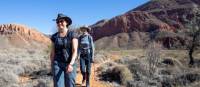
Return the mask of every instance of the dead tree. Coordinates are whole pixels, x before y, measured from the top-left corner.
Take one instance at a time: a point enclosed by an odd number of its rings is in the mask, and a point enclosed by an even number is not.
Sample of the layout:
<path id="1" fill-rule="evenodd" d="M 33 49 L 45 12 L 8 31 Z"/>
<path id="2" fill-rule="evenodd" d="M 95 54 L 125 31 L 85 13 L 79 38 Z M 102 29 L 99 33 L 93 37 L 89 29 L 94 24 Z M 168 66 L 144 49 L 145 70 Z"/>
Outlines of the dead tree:
<path id="1" fill-rule="evenodd" d="M 160 55 L 161 49 L 161 45 L 153 41 L 151 42 L 150 43 L 147 48 L 146 50 L 146 54 L 148 66 L 149 78 L 152 78 L 154 75 L 156 71 L 160 57 L 161 53 Z"/>
<path id="2" fill-rule="evenodd" d="M 194 59 L 193 54 L 195 50 L 196 50 L 199 45 L 200 35 L 200 14 L 199 9 L 197 12 L 193 13 L 193 17 L 189 20 L 188 21 L 187 26 L 186 26 L 189 30 L 188 31 L 190 38 L 191 36 L 191 41 L 189 43 L 188 50 L 189 60 L 190 58 L 189 64 L 192 65 L 194 64 Z"/>

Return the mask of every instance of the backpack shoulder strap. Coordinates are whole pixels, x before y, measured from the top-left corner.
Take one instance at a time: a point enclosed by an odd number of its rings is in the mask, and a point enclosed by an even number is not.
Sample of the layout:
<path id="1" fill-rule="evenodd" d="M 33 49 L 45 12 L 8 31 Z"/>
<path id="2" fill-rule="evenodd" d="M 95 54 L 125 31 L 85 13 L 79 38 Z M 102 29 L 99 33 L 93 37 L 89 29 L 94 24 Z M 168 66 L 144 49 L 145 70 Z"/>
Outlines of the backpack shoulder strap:
<path id="1" fill-rule="evenodd" d="M 92 39 L 91 35 L 88 35 L 89 43 L 92 48 L 92 40 L 91 37 Z"/>
<path id="2" fill-rule="evenodd" d="M 85 36 L 82 35 L 81 34 L 79 38 L 80 40 Z"/>
<path id="3" fill-rule="evenodd" d="M 72 31 L 68 31 L 66 37 L 65 35 L 65 39 L 70 40 L 72 40 L 72 36 L 73 32 Z M 65 44 L 64 46 L 65 50 L 67 48 L 67 44 Z M 63 41 L 62 39 L 63 43 L 65 43 L 64 40 Z"/>
<path id="4" fill-rule="evenodd" d="M 72 38 L 72 34 L 73 32 L 72 31 L 68 31 L 67 37 L 71 39 Z"/>
<path id="5" fill-rule="evenodd" d="M 90 43 L 91 45 L 91 36 L 89 34 L 88 37 Z"/>

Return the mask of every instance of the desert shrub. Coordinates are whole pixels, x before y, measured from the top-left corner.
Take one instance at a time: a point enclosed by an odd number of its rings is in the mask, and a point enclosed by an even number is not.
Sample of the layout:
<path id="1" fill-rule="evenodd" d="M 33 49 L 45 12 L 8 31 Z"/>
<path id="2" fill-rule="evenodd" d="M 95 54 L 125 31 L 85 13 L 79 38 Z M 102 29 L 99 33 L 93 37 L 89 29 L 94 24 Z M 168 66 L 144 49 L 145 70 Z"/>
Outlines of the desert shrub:
<path id="1" fill-rule="evenodd" d="M 125 66 L 123 65 L 117 65 L 113 67 L 114 68 L 108 69 L 105 73 L 104 71 L 101 75 L 103 80 L 112 81 L 114 81 L 124 85 L 126 85 L 128 81 L 132 80 L 133 78 L 133 76 L 129 69 Z"/>
<path id="2" fill-rule="evenodd" d="M 21 64 L 20 62 L 21 67 L 24 69 L 24 73 L 22 74 L 29 74 L 33 72 L 34 71 L 40 70 L 39 69 L 38 65 L 37 65 L 33 63 L 26 62 L 22 62 Z"/>
<path id="3" fill-rule="evenodd" d="M 40 78 L 38 81 L 38 83 L 36 87 L 53 87 L 52 78 L 51 77 L 48 77 L 44 78 Z"/>
<path id="4" fill-rule="evenodd" d="M 2 72 L 4 73 L 0 73 L 0 87 L 5 87 L 5 85 L 14 84 L 16 84 L 18 81 L 18 76 L 15 74 L 11 72 Z"/>
<path id="5" fill-rule="evenodd" d="M 140 61 L 139 59 L 135 58 L 135 59 L 130 57 L 127 57 L 120 59 L 116 61 L 118 63 L 123 65 L 127 65 L 132 74 L 133 74 L 134 80 L 138 80 L 142 78 L 142 76 L 145 76 L 147 72 L 144 64 L 147 64 L 145 63 Z"/>
<path id="6" fill-rule="evenodd" d="M 94 61 L 97 63 L 101 63 L 107 60 L 108 59 L 106 55 L 102 53 L 96 53 L 94 57 Z"/>
<path id="7" fill-rule="evenodd" d="M 126 86 L 127 87 L 148 87 L 147 84 L 142 81 L 137 81 L 131 80 L 133 81 L 128 81 L 128 82 Z"/>
<path id="8" fill-rule="evenodd" d="M 34 50 L 29 50 L 31 49 L 27 50 L 28 54 L 32 55 L 36 53 L 36 51 Z"/>
<path id="9" fill-rule="evenodd" d="M 118 60 L 116 60 L 117 63 L 125 65 L 123 64 L 126 64 L 127 65 L 131 63 L 133 61 L 130 61 L 134 58 L 127 56 L 125 57 L 124 57 Z"/>
<path id="10" fill-rule="evenodd" d="M 165 59 L 161 62 L 168 65 L 172 65 L 173 66 L 174 65 L 174 61 L 171 59 Z"/>
<path id="11" fill-rule="evenodd" d="M 101 65 L 101 66 L 97 68 L 97 71 L 100 72 L 106 72 L 106 71 L 111 69 L 118 64 L 114 62 L 108 62 Z"/>
<path id="12" fill-rule="evenodd" d="M 118 76 L 119 74 L 120 80 L 120 81 L 122 84 L 126 84 L 127 82 L 128 81 L 133 79 L 132 73 L 130 71 L 127 67 L 120 65 L 122 66 L 118 65 L 120 66 L 116 66 L 113 70 Z"/>
<path id="13" fill-rule="evenodd" d="M 11 84 L 6 87 L 22 87 L 17 84 Z"/>
<path id="14" fill-rule="evenodd" d="M 160 57 L 161 46 L 158 44 L 154 42 L 150 43 L 148 47 L 146 49 L 146 55 L 148 66 L 147 64 L 149 73 L 150 79 L 153 75 L 154 77 L 154 74 L 157 68 Z"/>
<path id="15" fill-rule="evenodd" d="M 170 57 L 166 57 L 161 59 L 161 62 L 159 66 L 160 69 L 163 65 L 163 68 L 166 67 L 164 68 L 171 67 L 171 70 L 173 68 L 177 68 L 173 71 L 178 72 L 180 69 L 185 69 L 183 68 L 187 65 L 185 65 L 179 60 L 175 58 Z M 181 70 L 181 71 L 182 71 L 183 70 Z"/>
<path id="16" fill-rule="evenodd" d="M 1 65 L 0 70 L 1 73 L 6 72 L 11 72 L 16 74 L 17 75 L 18 75 L 24 72 L 24 69 L 21 67 L 17 65 L 6 64 L 4 63 L 0 63 L 0 67 Z"/>
<path id="17" fill-rule="evenodd" d="M 50 54 L 52 47 L 51 43 L 50 46 L 49 44 L 45 50 L 44 48 L 44 50 L 46 54 Z"/>
<path id="18" fill-rule="evenodd" d="M 145 68 L 143 64 L 142 66 L 142 63 L 140 61 L 136 60 L 134 61 L 128 65 L 128 67 L 131 72 L 134 76 L 134 80 L 139 80 L 143 77 L 142 76 L 146 75 L 143 73 L 146 73 L 146 69 L 143 68 Z"/>
<path id="19" fill-rule="evenodd" d="M 199 83 L 200 79 L 200 75 L 198 73 L 194 72 L 190 73 L 192 72 L 188 73 L 184 73 L 183 75 L 176 76 L 173 81 L 173 85 L 186 86 L 187 86 L 192 83 L 198 81 Z"/>

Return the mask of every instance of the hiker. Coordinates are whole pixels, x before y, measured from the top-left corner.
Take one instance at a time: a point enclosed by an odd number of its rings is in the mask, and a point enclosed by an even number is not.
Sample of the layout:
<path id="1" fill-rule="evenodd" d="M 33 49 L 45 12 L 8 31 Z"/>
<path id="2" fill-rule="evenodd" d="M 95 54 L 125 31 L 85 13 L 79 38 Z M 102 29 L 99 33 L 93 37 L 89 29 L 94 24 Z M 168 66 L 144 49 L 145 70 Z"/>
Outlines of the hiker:
<path id="1" fill-rule="evenodd" d="M 84 26 L 82 27 L 80 27 L 81 33 L 82 33 L 79 38 L 79 44 L 80 60 L 80 68 L 83 79 L 82 80 L 82 84 L 81 84 L 82 86 L 85 82 L 86 79 L 86 87 L 90 87 L 90 81 L 91 67 L 91 63 L 94 63 L 94 46 L 93 39 L 91 35 L 89 33 L 91 29 L 90 27 Z"/>
<path id="2" fill-rule="evenodd" d="M 58 32 L 57 32 L 51 36 L 51 40 L 53 45 L 50 56 L 52 68 L 53 77 L 54 83 L 54 87 L 75 87 L 76 68 L 76 66 L 75 59 L 77 58 L 78 44 L 78 37 L 76 33 L 68 29 L 69 25 L 73 24 L 72 23 L 72 19 L 67 16 L 63 14 L 58 14 L 57 19 L 53 19 L 56 21 L 57 25 Z"/>

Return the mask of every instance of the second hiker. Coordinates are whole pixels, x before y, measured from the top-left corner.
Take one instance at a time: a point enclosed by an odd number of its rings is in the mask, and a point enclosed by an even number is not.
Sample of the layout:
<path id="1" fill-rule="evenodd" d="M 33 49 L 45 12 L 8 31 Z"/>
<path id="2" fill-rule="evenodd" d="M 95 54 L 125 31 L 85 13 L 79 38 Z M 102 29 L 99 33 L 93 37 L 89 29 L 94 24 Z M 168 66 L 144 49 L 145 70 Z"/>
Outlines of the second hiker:
<path id="1" fill-rule="evenodd" d="M 94 61 L 94 46 L 93 39 L 91 35 L 89 33 L 91 29 L 90 27 L 84 26 L 79 28 L 81 29 L 81 32 L 82 33 L 79 38 L 79 43 L 80 59 L 80 69 L 83 77 L 82 82 L 83 85 L 85 82 L 86 79 L 86 87 L 90 87 L 90 81 L 91 67 L 91 63 L 95 62 Z"/>

